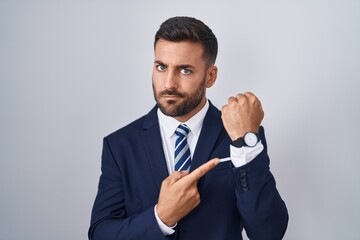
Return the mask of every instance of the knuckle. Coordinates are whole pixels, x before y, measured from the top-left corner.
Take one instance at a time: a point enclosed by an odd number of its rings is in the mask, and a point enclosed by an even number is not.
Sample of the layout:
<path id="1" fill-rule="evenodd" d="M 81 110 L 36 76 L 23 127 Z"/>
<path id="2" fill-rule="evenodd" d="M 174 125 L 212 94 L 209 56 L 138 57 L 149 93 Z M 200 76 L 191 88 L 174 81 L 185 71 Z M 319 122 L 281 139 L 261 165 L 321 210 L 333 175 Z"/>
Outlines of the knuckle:
<path id="1" fill-rule="evenodd" d="M 166 179 L 162 181 L 161 186 L 162 187 L 168 186 L 169 185 L 169 181 L 170 180 Z"/>
<path id="2" fill-rule="evenodd" d="M 200 196 L 198 193 L 195 197 L 195 201 L 196 205 L 200 204 L 200 199 L 201 201 Z"/>
<path id="3" fill-rule="evenodd" d="M 236 95 L 236 98 L 238 102 L 242 102 L 243 101 L 247 98 L 246 95 L 240 93 Z"/>
<path id="4" fill-rule="evenodd" d="M 237 96 L 233 97 L 235 96 L 231 96 L 228 98 L 228 102 L 233 104 L 234 102 L 235 104 L 238 100 Z"/>
<path id="5" fill-rule="evenodd" d="M 236 99 L 232 96 L 230 96 L 229 98 L 228 96 L 228 101 L 230 101 Z"/>
<path id="6" fill-rule="evenodd" d="M 192 188 L 191 195 L 194 199 L 199 199 L 200 198 L 200 194 L 198 193 L 197 188 L 194 188 L 193 190 Z"/>
<path id="7" fill-rule="evenodd" d="M 200 195 L 198 191 L 197 190 L 195 195 L 196 199 L 200 200 Z"/>
<path id="8" fill-rule="evenodd" d="M 241 93 L 237 93 L 239 94 L 236 94 L 236 98 L 238 99 L 247 97 L 244 95 L 246 94 Z"/>
<path id="9" fill-rule="evenodd" d="M 246 103 L 247 99 L 248 98 L 241 96 L 243 97 L 238 98 L 238 103 L 242 105 Z"/>
<path id="10" fill-rule="evenodd" d="M 177 179 L 179 178 L 179 172 L 175 171 L 168 177 L 170 178 L 166 178 L 169 180 L 172 179 L 170 180 Z"/>

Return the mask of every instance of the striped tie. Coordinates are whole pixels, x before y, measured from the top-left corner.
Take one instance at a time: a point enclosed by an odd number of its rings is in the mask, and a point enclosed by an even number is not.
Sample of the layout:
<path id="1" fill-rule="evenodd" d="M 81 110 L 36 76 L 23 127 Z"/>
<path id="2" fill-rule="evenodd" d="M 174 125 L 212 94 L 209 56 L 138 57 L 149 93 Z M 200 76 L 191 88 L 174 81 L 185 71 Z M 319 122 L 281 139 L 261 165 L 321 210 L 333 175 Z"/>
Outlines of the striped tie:
<path id="1" fill-rule="evenodd" d="M 178 137 L 176 140 L 175 147 L 175 171 L 182 171 L 189 170 L 191 163 L 191 156 L 189 146 L 187 142 L 187 136 L 190 131 L 190 129 L 184 124 L 180 124 L 182 125 L 179 125 L 175 132 Z"/>

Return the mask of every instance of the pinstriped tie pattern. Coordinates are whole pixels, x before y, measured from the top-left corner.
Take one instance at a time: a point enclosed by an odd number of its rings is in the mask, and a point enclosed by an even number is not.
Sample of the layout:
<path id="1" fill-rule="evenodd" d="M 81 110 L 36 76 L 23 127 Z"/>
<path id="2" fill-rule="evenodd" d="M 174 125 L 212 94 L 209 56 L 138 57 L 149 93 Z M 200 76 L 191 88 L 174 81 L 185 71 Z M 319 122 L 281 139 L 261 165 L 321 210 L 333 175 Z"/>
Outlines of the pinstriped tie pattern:
<path id="1" fill-rule="evenodd" d="M 191 163 L 191 156 L 189 146 L 187 142 L 187 137 L 190 131 L 190 129 L 184 124 L 180 124 L 176 130 L 175 132 L 178 137 L 176 140 L 175 147 L 175 171 L 180 171 L 189 170 Z"/>

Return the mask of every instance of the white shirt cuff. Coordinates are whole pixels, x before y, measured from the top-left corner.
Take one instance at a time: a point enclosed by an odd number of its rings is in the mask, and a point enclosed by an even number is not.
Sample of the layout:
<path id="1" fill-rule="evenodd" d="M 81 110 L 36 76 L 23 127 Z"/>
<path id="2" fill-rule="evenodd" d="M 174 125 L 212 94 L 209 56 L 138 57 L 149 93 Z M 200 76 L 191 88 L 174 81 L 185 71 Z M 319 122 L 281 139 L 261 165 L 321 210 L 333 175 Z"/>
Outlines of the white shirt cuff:
<path id="1" fill-rule="evenodd" d="M 167 225 L 163 223 L 161 219 L 159 217 L 156 210 L 157 205 L 155 205 L 154 210 L 155 216 L 158 224 L 161 231 L 164 235 L 165 236 L 173 234 L 176 231 L 172 228 L 175 228 L 177 224 L 177 223 L 173 226 L 172 227 L 168 227 Z"/>
<path id="2" fill-rule="evenodd" d="M 264 148 L 264 147 L 260 140 L 254 147 L 247 147 L 245 146 L 238 148 L 231 145 L 230 146 L 231 161 L 235 167 L 240 167 L 250 162 L 254 159 L 261 153 Z"/>

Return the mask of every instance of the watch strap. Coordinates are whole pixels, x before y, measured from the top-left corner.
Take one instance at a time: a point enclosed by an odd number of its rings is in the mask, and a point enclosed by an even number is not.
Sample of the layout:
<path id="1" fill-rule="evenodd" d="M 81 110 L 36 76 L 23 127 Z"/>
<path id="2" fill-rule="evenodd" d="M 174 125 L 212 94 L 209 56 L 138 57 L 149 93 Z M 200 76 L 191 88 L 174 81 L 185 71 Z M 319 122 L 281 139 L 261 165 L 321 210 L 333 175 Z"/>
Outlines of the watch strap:
<path id="1" fill-rule="evenodd" d="M 241 137 L 231 142 L 231 145 L 238 148 L 245 146 L 248 146 L 245 144 L 244 137 Z"/>
<path id="2" fill-rule="evenodd" d="M 238 148 L 245 146 L 249 147 L 251 146 L 247 145 L 244 139 L 246 134 L 248 133 L 252 133 L 256 135 L 257 139 L 257 144 L 260 140 L 260 137 L 258 133 L 251 132 L 247 132 L 244 136 L 237 139 L 231 142 L 231 145 Z M 252 147 L 254 147 L 253 145 Z"/>

